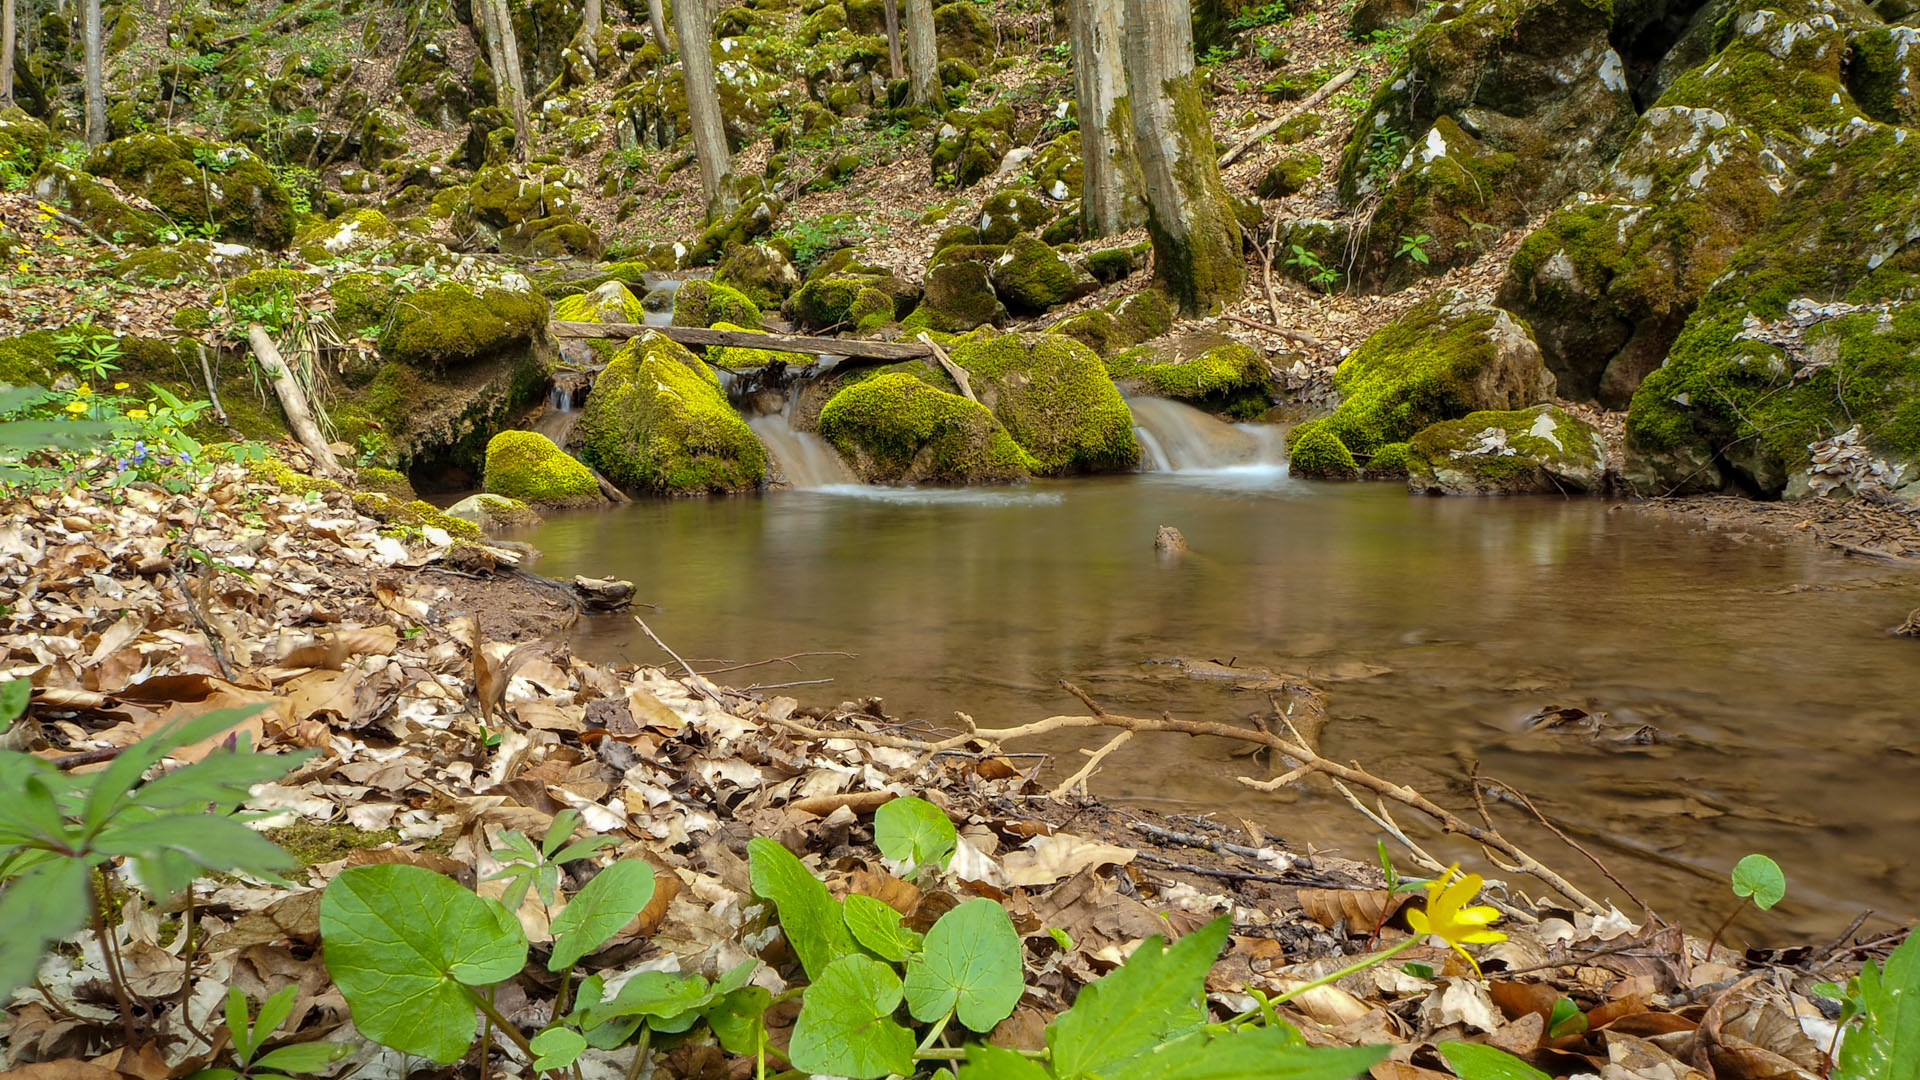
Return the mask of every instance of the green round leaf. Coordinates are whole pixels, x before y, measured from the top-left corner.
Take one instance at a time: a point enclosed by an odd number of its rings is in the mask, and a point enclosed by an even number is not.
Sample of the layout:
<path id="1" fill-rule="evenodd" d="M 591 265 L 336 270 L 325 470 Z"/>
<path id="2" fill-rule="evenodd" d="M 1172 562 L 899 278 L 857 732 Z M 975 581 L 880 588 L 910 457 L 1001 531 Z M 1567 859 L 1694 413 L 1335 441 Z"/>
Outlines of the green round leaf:
<path id="1" fill-rule="evenodd" d="M 405 864 L 347 868 L 328 885 L 321 900 L 320 923 L 326 967 L 346 1000 L 356 1027 L 366 1036 L 392 1048 L 448 1065 L 468 1050 L 477 1028 L 474 1002 L 467 987 L 493 984 L 519 973 L 526 961 L 527 943 L 516 918 L 497 902 L 480 897 L 433 871 Z"/>
<path id="2" fill-rule="evenodd" d="M 600 871 L 569 902 L 551 924 L 556 943 L 548 965 L 550 971 L 559 972 L 571 967 L 583 956 L 597 949 L 634 919 L 651 902 L 655 889 L 655 872 L 646 862 L 635 859 L 622 859 Z"/>
<path id="3" fill-rule="evenodd" d="M 901 1002 L 901 982 L 889 967 L 864 955 L 845 955 L 829 964 L 805 993 L 804 1005 L 793 1030 L 788 1055 L 794 1067 L 809 1073 L 838 1075 L 857 1080 L 873 1080 L 890 1074 L 909 1075 L 914 1071 L 914 1039 L 910 1031 L 890 1018 Z"/>
<path id="4" fill-rule="evenodd" d="M 579 1033 L 564 1027 L 554 1027 L 540 1033 L 530 1041 L 530 1045 L 537 1057 L 532 1066 L 537 1071 L 564 1069 L 571 1065 L 588 1046 L 587 1040 Z"/>
<path id="5" fill-rule="evenodd" d="M 936 922 L 927 935 L 922 955 L 909 964 L 904 991 L 913 1017 L 930 1023 L 952 1011 L 971 1031 L 987 1032 L 1013 1012 L 1024 989 L 1021 942 L 1005 910 L 993 899 L 974 898 L 949 911 Z"/>
<path id="6" fill-rule="evenodd" d="M 909 955 L 920 948 L 920 935 L 901 925 L 902 916 L 894 908 L 875 898 L 859 894 L 851 894 L 844 900 L 844 916 L 848 929 L 859 944 L 882 959 L 898 963 L 907 961 Z"/>
<path id="7" fill-rule="evenodd" d="M 910 861 L 917 866 L 933 865 L 942 869 L 957 847 L 957 831 L 945 812 L 927 800 L 915 797 L 893 799 L 875 811 L 875 842 L 883 854 L 898 861 Z"/>
<path id="8" fill-rule="evenodd" d="M 1731 873 L 1732 890 L 1738 897 L 1751 897 L 1756 907 L 1766 911 L 1782 900 L 1786 892 L 1786 882 L 1783 871 L 1773 859 L 1761 854 L 1750 854 L 1739 861 Z"/>

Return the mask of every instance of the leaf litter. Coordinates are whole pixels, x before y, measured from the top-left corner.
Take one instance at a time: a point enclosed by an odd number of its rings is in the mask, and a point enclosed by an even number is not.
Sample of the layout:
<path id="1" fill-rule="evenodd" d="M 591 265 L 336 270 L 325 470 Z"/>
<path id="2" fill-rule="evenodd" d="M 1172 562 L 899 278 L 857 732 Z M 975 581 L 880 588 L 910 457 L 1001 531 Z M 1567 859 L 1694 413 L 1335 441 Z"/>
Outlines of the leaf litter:
<path id="1" fill-rule="evenodd" d="M 991 994 L 1018 1004 L 991 1036 L 1000 1045 L 1037 1050 L 1045 1025 L 1155 934 L 1179 941 L 1226 913 L 1232 928 L 1205 980 L 1211 1009 L 1228 1016 L 1406 938 L 1408 897 L 1388 891 L 1377 867 L 1318 852 L 1290 852 L 1255 826 L 1147 813 L 1057 791 L 988 737 L 911 737 L 871 699 L 809 709 L 786 697 L 725 690 L 671 667 L 588 664 L 559 641 L 495 640 L 488 631 L 501 611 L 539 612 L 555 633 L 567 623 L 559 589 L 517 569 L 522 553 L 427 528 L 393 530 L 355 510 L 348 491 L 293 495 L 225 465 L 186 495 L 138 485 L 110 494 L 80 489 L 11 498 L 0 531 L 0 677 L 30 681 L 33 704 L 4 742 L 72 768 L 95 768 L 138 739 L 180 718 L 232 705 L 269 704 L 240 736 L 264 752 L 299 747 L 321 752 L 280 782 L 256 786 L 250 807 L 270 836 L 328 836 L 284 882 L 210 877 L 160 907 L 120 886 L 114 934 L 147 1045 L 126 1051 L 99 944 L 88 934 L 55 951 L 0 1016 L 6 1066 L 25 1076 L 182 1077 L 205 1065 L 230 985 L 255 1002 L 292 988 L 289 1038 L 364 1043 L 338 1075 L 404 1075 L 405 1063 L 365 1039 L 319 957 L 325 885 L 349 866 L 423 869 L 496 900 L 509 894 L 494 855 L 512 831 L 539 837 L 563 811 L 606 847 L 566 870 L 573 907 L 521 886 L 516 916 L 536 953 L 495 1001 L 507 1020 L 534 1031 L 550 1017 L 561 985 L 545 963 L 584 922 L 625 924 L 583 967 L 605 977 L 608 991 L 646 971 L 715 979 L 758 958 L 755 982 L 776 995 L 820 960 L 819 982 L 870 977 L 826 964 L 827 944 L 785 938 L 772 909 L 854 901 L 856 933 L 875 950 L 902 951 L 948 910 L 981 911 L 1018 938 L 1024 971 L 910 974 L 903 999 Z M 1812 990 L 1898 943 L 1893 935 L 1780 954 L 1731 955 L 1661 922 L 1525 896 L 1512 884 L 1487 890 L 1507 910 L 1507 940 L 1479 951 L 1482 978 L 1441 943 L 1297 996 L 1280 1010 L 1314 1046 L 1395 1045 L 1374 1080 L 1445 1076 L 1456 1041 L 1494 1045 L 1549 1073 L 1629 1080 L 1822 1077 L 1840 1007 Z M 654 891 L 625 905 L 589 888 L 592 864 L 640 857 L 655 869 Z M 672 1075 L 741 1076 L 752 1061 L 710 1046 L 660 1055 Z M 959 830 L 953 857 L 925 847 L 924 812 L 943 812 Z M 780 1051 L 818 1038 L 775 1011 L 768 1036 Z M 580 1058 L 585 1076 L 618 1075 L 626 1063 L 591 1049 Z M 748 874 L 749 845 L 785 856 L 765 881 Z M 502 622 L 523 640 L 540 617 Z"/>

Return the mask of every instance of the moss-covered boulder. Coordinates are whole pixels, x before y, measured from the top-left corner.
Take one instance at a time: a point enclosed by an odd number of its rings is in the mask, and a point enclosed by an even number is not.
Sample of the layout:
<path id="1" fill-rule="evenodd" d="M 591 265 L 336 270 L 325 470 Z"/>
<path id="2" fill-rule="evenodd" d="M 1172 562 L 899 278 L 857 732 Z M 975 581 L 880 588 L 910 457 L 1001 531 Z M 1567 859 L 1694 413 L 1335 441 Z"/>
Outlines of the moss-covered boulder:
<path id="1" fill-rule="evenodd" d="M 1080 154 L 1080 142 L 1076 135 L 1063 135 L 1042 146 L 1030 161 L 1030 170 L 1040 188 L 1051 199 L 1059 202 L 1080 199 L 1083 189 L 1084 167 Z"/>
<path id="2" fill-rule="evenodd" d="M 985 406 L 934 387 L 911 374 L 886 371 L 841 388 L 820 410 L 819 432 L 847 458 L 867 481 L 879 483 L 977 483 L 1027 480 L 1037 465 Z"/>
<path id="3" fill-rule="evenodd" d="M 602 499 L 598 483 L 588 468 L 562 450 L 545 435 L 531 431 L 509 430 L 495 435 L 486 446 L 483 485 L 488 493 L 500 495 L 538 507 L 559 507 L 596 504 Z"/>
<path id="4" fill-rule="evenodd" d="M 984 201 L 978 224 L 981 244 L 1005 244 L 1021 233 L 1035 232 L 1052 219 L 1053 214 L 1041 200 L 1026 191 L 1007 189 L 996 193 Z"/>
<path id="5" fill-rule="evenodd" d="M 268 248 L 283 248 L 292 238 L 296 220 L 291 196 L 266 163 L 245 147 L 212 143 L 185 137 L 143 132 L 99 146 L 88 155 L 85 168 L 89 174 L 113 179 L 145 198 L 177 222 L 215 227 L 221 234 Z"/>
<path id="6" fill-rule="evenodd" d="M 736 289 L 713 281 L 696 279 L 683 282 L 674 297 L 672 326 L 707 328 L 723 322 L 757 329 L 763 315 L 757 305 Z"/>
<path id="7" fill-rule="evenodd" d="M 1048 245 L 1033 236 L 1023 233 L 1012 238 L 1005 251 L 990 267 L 989 276 L 995 292 L 1010 311 L 1016 314 L 1036 315 L 1086 296 L 1097 290 L 1100 285 L 1084 268 L 1069 262 Z"/>
<path id="8" fill-rule="evenodd" d="M 4 163 L 18 177 L 30 176 L 40 167 L 51 139 L 51 135 L 46 125 L 16 106 L 10 105 L 0 109 L 0 163 Z"/>
<path id="9" fill-rule="evenodd" d="M 556 321 L 579 322 L 640 324 L 645 322 L 646 312 L 641 300 L 620 281 L 613 280 L 604 282 L 587 292 L 566 296 L 553 302 L 552 317 Z"/>
<path id="10" fill-rule="evenodd" d="M 985 69 L 994 58 L 997 36 L 987 15 L 969 0 L 956 0 L 935 8 L 934 13 L 938 55 L 944 60 L 957 60 L 977 69 Z"/>
<path id="11" fill-rule="evenodd" d="M 112 272 L 117 279 L 133 284 L 150 285 L 184 281 L 207 282 L 228 279 L 260 269 L 265 259 L 259 251 L 241 245 L 195 240 L 180 243 L 132 250 L 113 266 Z"/>
<path id="12" fill-rule="evenodd" d="M 1256 183 L 1255 191 L 1263 198 L 1281 198 L 1292 195 L 1304 189 L 1320 172 L 1324 164 L 1320 155 L 1306 151 L 1298 151 L 1277 157 Z"/>
<path id="13" fill-rule="evenodd" d="M 1315 420 L 1298 425 L 1290 431 L 1287 439 L 1289 474 L 1297 477 L 1326 480 L 1354 480 L 1360 478 L 1361 472 L 1353 454 L 1337 435 L 1332 432 L 1324 420 Z"/>
<path id="14" fill-rule="evenodd" d="M 394 304 L 378 341 L 385 358 L 414 366 L 442 368 L 458 367 L 488 356 L 529 349 L 535 335 L 543 331 L 549 316 L 548 300 L 515 274 L 493 284 L 444 283 L 405 295 Z"/>
<path id="15" fill-rule="evenodd" d="M 999 105 L 985 110 L 955 110 L 947 113 L 936 134 L 931 157 L 932 175 L 935 182 L 963 189 L 992 175 L 1016 144 L 1016 119 L 1010 106 Z"/>
<path id="16" fill-rule="evenodd" d="M 686 266 L 705 266 L 718 262 L 737 248 L 771 234 L 785 204 L 760 176 L 736 177 L 735 207 L 731 212 L 718 217 L 705 228 L 688 251 L 684 261 Z"/>
<path id="17" fill-rule="evenodd" d="M 1273 376 L 1260 350 L 1216 332 L 1201 331 L 1159 345 L 1129 348 L 1106 361 L 1110 376 L 1129 393 L 1180 400 L 1209 411 L 1244 420 L 1257 417 L 1272 405 L 1274 398 Z"/>
<path id="18" fill-rule="evenodd" d="M 902 324 L 911 329 L 927 329 L 950 333 L 966 333 L 982 326 L 1003 327 L 1009 318 L 1007 309 L 997 296 L 990 279 L 990 263 L 980 260 L 967 259 L 939 263 L 928 269 L 922 302 Z"/>
<path id="19" fill-rule="evenodd" d="M 349 211 L 332 220 L 318 223 L 300 232 L 293 244 L 308 262 L 321 263 L 334 259 L 378 250 L 392 244 L 400 235 L 399 231 L 385 215 L 376 210 L 364 208 Z"/>
<path id="20" fill-rule="evenodd" d="M 37 198 L 69 211 L 98 235 L 110 241 L 142 245 L 187 239 L 161 214 L 131 205 L 98 179 L 59 161 L 45 163 L 32 182 L 32 190 Z"/>
<path id="21" fill-rule="evenodd" d="M 1033 471 L 1044 476 L 1132 469 L 1138 462 L 1140 451 L 1134 437 L 1132 416 L 1097 355 L 1085 345 L 1056 334 L 994 334 L 982 331 L 952 350 L 953 361 L 968 371 L 972 390 L 1034 461 Z"/>
<path id="22" fill-rule="evenodd" d="M 648 333 L 621 350 L 597 379 L 577 425 L 584 459 L 616 484 L 630 491 L 670 495 L 738 492 L 758 489 L 767 479 L 767 457 L 763 446 L 729 403 L 713 370 L 683 347 L 656 333 Z"/>
<path id="23" fill-rule="evenodd" d="M 1554 406 L 1543 404 L 1525 410 L 1474 413 L 1422 429 L 1407 444 L 1405 462 L 1410 490 L 1431 494 L 1482 495 L 1531 494 L 1600 494 L 1607 488 L 1606 447 L 1598 429 Z"/>
<path id="24" fill-rule="evenodd" d="M 447 508 L 445 515 L 471 523 L 484 534 L 490 535 L 500 532 L 531 528 L 543 523 L 538 512 L 524 502 L 495 494 L 481 493 L 466 498 Z"/>
<path id="25" fill-rule="evenodd" d="M 1481 411 L 1511 411 L 1551 399 L 1555 384 L 1527 327 L 1502 309 L 1470 300 L 1456 290 L 1444 290 L 1372 335 L 1337 367 L 1333 384 L 1343 400 L 1332 415 L 1314 423 L 1312 429 L 1330 432 L 1355 455 L 1368 455 L 1386 444 L 1404 441 L 1426 426 Z M 1309 425 L 1300 425 L 1291 437 L 1297 437 Z"/>
<path id="26" fill-rule="evenodd" d="M 785 299 L 802 284 L 802 279 L 787 252 L 771 243 L 752 243 L 735 246 L 721 262 L 715 273 L 715 280 L 737 290 L 762 309 L 779 308 Z"/>

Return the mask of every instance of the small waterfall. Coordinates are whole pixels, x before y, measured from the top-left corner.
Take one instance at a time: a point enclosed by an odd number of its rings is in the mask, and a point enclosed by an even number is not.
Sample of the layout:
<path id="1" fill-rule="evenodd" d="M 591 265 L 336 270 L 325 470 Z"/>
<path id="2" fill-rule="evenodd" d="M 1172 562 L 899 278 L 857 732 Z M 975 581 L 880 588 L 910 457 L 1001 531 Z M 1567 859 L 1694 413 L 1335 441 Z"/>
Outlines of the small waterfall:
<path id="1" fill-rule="evenodd" d="M 796 490 L 813 490 L 861 483 L 835 449 L 818 435 L 794 430 L 785 412 L 775 412 L 752 417 L 746 422 L 768 451 L 776 474 Z"/>
<path id="2" fill-rule="evenodd" d="M 1262 424 L 1229 424 L 1192 407 L 1162 398 L 1139 397 L 1127 399 L 1136 423 L 1135 433 L 1143 449 L 1146 471 L 1165 473 L 1207 473 L 1240 472 L 1279 476 L 1286 475 L 1284 427 Z"/>
<path id="3" fill-rule="evenodd" d="M 643 324 L 649 326 L 663 326 L 672 324 L 674 302 L 683 281 L 679 279 L 663 279 L 656 281 L 648 281 L 649 288 L 642 300 L 643 312 Z"/>
<path id="4" fill-rule="evenodd" d="M 586 375 L 558 375 L 550 390 L 546 408 L 534 419 L 532 430 L 545 435 L 558 446 L 565 448 L 580 417 L 580 404 L 584 400 L 589 384 Z"/>

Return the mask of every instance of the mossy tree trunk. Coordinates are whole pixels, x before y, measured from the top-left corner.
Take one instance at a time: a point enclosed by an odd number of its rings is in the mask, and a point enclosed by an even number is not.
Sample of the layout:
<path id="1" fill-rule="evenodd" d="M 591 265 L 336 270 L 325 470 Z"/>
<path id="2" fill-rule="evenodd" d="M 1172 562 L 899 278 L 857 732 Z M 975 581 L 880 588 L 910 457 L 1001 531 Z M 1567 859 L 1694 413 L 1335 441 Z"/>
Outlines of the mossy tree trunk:
<path id="1" fill-rule="evenodd" d="M 1084 174 L 1082 210 L 1083 227 L 1090 238 L 1111 235 L 1143 223 L 1145 215 L 1140 193 L 1142 185 L 1126 98 L 1126 74 L 1123 58 L 1123 0 L 1069 0 L 1068 9 Z"/>
<path id="2" fill-rule="evenodd" d="M 85 137 L 88 145 L 99 145 L 107 140 L 106 110 L 104 84 L 101 0 L 86 0 L 84 7 L 84 51 Z"/>
<path id="3" fill-rule="evenodd" d="M 12 105 L 14 101 L 14 78 L 16 26 L 15 22 L 16 0 L 0 0 L 0 105 Z"/>
<path id="4" fill-rule="evenodd" d="M 496 65 L 496 73 L 504 72 L 504 80 L 510 83 L 510 103 L 515 132 L 515 160 L 524 161 L 529 157 L 532 143 L 524 70 L 507 0 L 491 0 L 498 25 L 501 45 L 504 55 L 500 58 L 504 68 Z"/>
<path id="5" fill-rule="evenodd" d="M 884 0 L 884 14 L 889 53 L 890 78 L 899 79 L 905 74 L 901 39 L 898 0 Z"/>
<path id="6" fill-rule="evenodd" d="M 668 36 L 668 31 L 664 8 L 664 0 L 648 0 L 649 23 L 657 45 L 663 55 L 672 52 L 671 42 Z"/>
<path id="7" fill-rule="evenodd" d="M 932 0 L 905 0 L 906 30 L 911 101 L 914 106 L 924 108 L 932 105 L 940 88 L 936 34 L 934 25 Z"/>
<path id="8" fill-rule="evenodd" d="M 1124 60 L 1129 90 L 1128 103 L 1141 171 L 1155 262 L 1155 276 L 1187 314 L 1199 314 L 1241 296 L 1245 275 L 1239 228 L 1216 163 L 1217 155 L 1200 86 L 1195 71 L 1189 6 L 1154 0 L 1125 0 L 1126 47 Z"/>
<path id="9" fill-rule="evenodd" d="M 710 16 L 702 0 L 675 0 L 674 15 L 679 42 L 685 94 L 709 219 L 718 217 L 734 209 L 731 188 L 732 165 L 709 43 L 711 35 Z"/>

